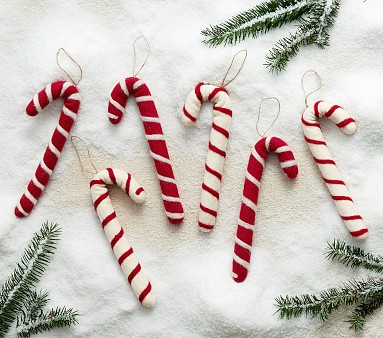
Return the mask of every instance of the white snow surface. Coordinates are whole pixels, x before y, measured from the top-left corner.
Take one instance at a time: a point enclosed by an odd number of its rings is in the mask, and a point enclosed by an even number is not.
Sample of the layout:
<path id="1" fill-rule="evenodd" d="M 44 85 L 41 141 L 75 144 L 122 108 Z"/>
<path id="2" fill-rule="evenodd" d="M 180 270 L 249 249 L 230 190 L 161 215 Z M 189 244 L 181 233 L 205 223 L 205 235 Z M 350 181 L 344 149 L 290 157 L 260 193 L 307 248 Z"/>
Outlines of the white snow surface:
<path id="1" fill-rule="evenodd" d="M 362 278 L 372 274 L 362 270 L 353 270 L 325 259 L 326 242 L 339 238 L 382 255 L 383 219 L 382 197 L 383 191 L 383 115 L 381 110 L 383 87 L 383 21 L 381 17 L 383 2 L 376 0 L 343 0 L 335 26 L 331 31 L 331 47 L 323 50 L 314 46 L 305 48 L 290 62 L 286 71 L 277 76 L 269 73 L 263 66 L 265 54 L 277 40 L 295 29 L 293 24 L 255 40 L 249 39 L 237 46 L 209 48 L 201 43 L 200 30 L 211 24 L 218 23 L 260 2 L 252 0 L 233 1 L 97 0 L 42 1 L 3 0 L 0 7 L 0 112 L 1 175 L 0 180 L 0 285 L 6 280 L 32 236 L 46 220 L 59 223 L 63 231 L 56 253 L 38 287 L 50 290 L 50 307 L 65 306 L 79 309 L 79 326 L 42 333 L 40 337 L 353 337 L 354 333 L 343 320 L 353 311 L 351 307 L 337 311 L 326 324 L 317 319 L 301 318 L 288 321 L 277 318 L 274 298 L 278 295 L 312 293 L 340 284 L 351 278 Z M 79 115 L 72 132 L 88 143 L 96 166 L 99 170 L 109 166 L 129 171 L 146 189 L 147 199 L 143 205 L 135 205 L 119 188 L 111 188 L 112 201 L 143 268 L 150 278 L 158 301 L 154 309 L 148 309 L 139 304 L 117 263 L 92 205 L 89 184 L 92 175 L 82 171 L 71 142 L 67 143 L 49 185 L 30 216 L 24 219 L 17 219 L 13 212 L 45 149 L 57 122 L 62 101 L 58 100 L 35 118 L 27 117 L 25 108 L 34 95 L 48 83 L 67 78 L 55 63 L 55 52 L 62 46 L 82 65 L 84 75 L 79 87 L 82 97 Z M 210 104 L 206 104 L 195 127 L 183 127 L 180 114 L 187 95 L 200 80 L 219 84 L 235 52 L 246 47 L 249 55 L 241 74 L 229 87 L 233 108 L 233 119 L 216 228 L 210 233 L 201 233 L 197 224 L 201 186 L 212 115 Z M 245 172 L 251 148 L 259 138 L 256 133 L 256 117 L 260 101 L 267 96 L 278 96 L 282 106 L 281 116 L 269 134 L 282 137 L 294 150 L 300 171 L 296 182 L 288 181 L 279 167 L 276 156 L 270 155 L 262 182 L 250 273 L 245 283 L 237 284 L 231 278 L 232 253 Z M 360 244 L 350 237 L 338 214 L 303 138 L 300 119 L 304 106 L 304 97 L 300 84 L 302 74 L 309 69 L 318 70 L 325 86 L 309 100 L 323 99 L 342 105 L 358 122 L 358 132 L 348 137 L 329 121 L 322 121 L 324 133 L 341 173 L 370 231 L 368 240 Z M 136 104 L 131 100 L 121 124 L 114 126 L 107 119 L 108 98 L 115 83 L 132 74 L 133 55 L 132 42 L 142 33 L 148 38 L 151 48 L 150 60 L 138 76 L 148 83 L 160 115 L 186 215 L 183 225 L 171 227 L 165 216 L 158 183 Z M 367 320 L 364 332 L 357 337 L 379 337 L 383 323 L 383 309 Z M 265 129 L 274 117 L 273 102 L 264 105 L 261 126 Z M 82 146 L 79 151 L 86 166 L 90 165 Z M 143 59 L 144 44 L 139 42 L 139 59 Z M 308 88 L 315 85 L 314 78 L 307 77 Z M 62 61 L 73 74 L 77 69 Z M 16 336 L 13 329 L 7 337 Z"/>

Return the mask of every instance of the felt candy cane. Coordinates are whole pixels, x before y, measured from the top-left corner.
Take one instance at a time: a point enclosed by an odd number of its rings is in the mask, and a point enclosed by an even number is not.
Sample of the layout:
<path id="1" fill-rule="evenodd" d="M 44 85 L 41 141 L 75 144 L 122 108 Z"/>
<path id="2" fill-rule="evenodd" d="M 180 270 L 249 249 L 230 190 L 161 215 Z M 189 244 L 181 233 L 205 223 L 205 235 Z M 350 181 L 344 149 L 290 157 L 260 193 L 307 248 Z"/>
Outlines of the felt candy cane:
<path id="1" fill-rule="evenodd" d="M 30 213 L 40 197 L 50 178 L 57 163 L 75 120 L 79 109 L 81 97 L 76 86 L 68 82 L 63 81 L 60 81 L 49 84 L 34 97 L 25 110 L 29 116 L 34 116 L 39 113 L 54 100 L 60 98 L 64 98 L 64 103 L 58 124 L 47 147 L 42 160 L 38 166 L 32 179 L 29 183 L 24 193 L 15 209 L 15 214 L 18 218 L 26 216 Z"/>
<path id="2" fill-rule="evenodd" d="M 143 271 L 125 234 L 123 229 L 120 224 L 110 200 L 107 185 L 115 184 L 122 188 L 132 199 L 135 202 L 140 204 L 144 202 L 145 198 L 145 191 L 131 175 L 118 169 L 107 168 L 97 173 L 90 183 L 90 188 L 94 206 L 113 251 L 121 268 L 139 301 L 146 307 L 153 307 L 156 301 L 151 284 Z"/>
<path id="3" fill-rule="evenodd" d="M 259 190 L 263 172 L 269 152 L 273 152 L 277 153 L 281 167 L 288 178 L 293 179 L 298 175 L 298 167 L 293 154 L 289 146 L 282 140 L 276 137 L 264 137 L 257 142 L 253 148 L 249 160 L 245 180 L 242 198 L 242 201 L 235 240 L 233 257 L 232 276 L 237 283 L 242 282 L 246 279 L 250 263 L 254 227 L 256 218 Z"/>
<path id="4" fill-rule="evenodd" d="M 353 237 L 361 239 L 366 237 L 368 231 L 360 215 L 357 210 L 348 190 L 338 171 L 336 164 L 331 155 L 328 149 L 319 124 L 317 120 L 322 117 L 325 116 L 335 123 L 345 134 L 353 134 L 356 130 L 356 123 L 344 109 L 339 106 L 322 101 L 318 101 L 314 105 L 307 108 L 303 114 L 302 119 L 302 125 L 305 138 L 315 161 L 330 192 L 331 196 L 335 203 L 341 217 L 350 233 Z"/>
<path id="5" fill-rule="evenodd" d="M 166 214 L 170 223 L 177 224 L 183 221 L 184 215 L 183 207 L 181 202 L 168 151 L 157 110 L 150 92 L 146 84 L 141 80 L 135 77 L 129 77 L 117 84 L 112 91 L 108 109 L 108 116 L 111 123 L 117 124 L 121 121 L 129 95 L 132 94 L 135 96 L 143 123 L 146 137 L 149 144 L 150 152 L 155 165 L 162 193 L 162 197 Z"/>
<path id="6" fill-rule="evenodd" d="M 215 225 L 217 216 L 221 183 L 224 166 L 231 122 L 232 117 L 231 102 L 230 98 L 225 88 L 203 83 L 199 83 L 195 88 L 187 97 L 183 111 L 182 120 L 185 125 L 192 126 L 196 121 L 198 116 L 203 102 L 210 101 L 214 104 L 213 109 L 213 120 L 205 166 L 205 170 L 200 203 L 199 226 L 202 231 L 211 231 Z"/>

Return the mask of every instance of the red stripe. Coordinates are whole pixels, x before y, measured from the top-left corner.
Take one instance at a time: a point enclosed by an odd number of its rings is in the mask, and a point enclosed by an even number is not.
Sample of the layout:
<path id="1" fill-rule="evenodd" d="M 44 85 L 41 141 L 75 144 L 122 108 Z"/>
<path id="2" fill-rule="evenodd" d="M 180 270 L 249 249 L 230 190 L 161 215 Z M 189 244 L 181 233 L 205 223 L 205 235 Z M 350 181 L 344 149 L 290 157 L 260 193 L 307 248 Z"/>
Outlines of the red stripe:
<path id="1" fill-rule="evenodd" d="M 105 182 L 101 180 L 92 180 L 90 183 L 90 187 L 91 187 L 96 184 L 101 184 L 105 185 Z"/>
<path id="2" fill-rule="evenodd" d="M 126 184 L 125 190 L 128 195 L 129 195 L 130 186 L 131 178 L 131 174 L 128 173 L 128 178 Z"/>
<path id="3" fill-rule="evenodd" d="M 150 292 L 152 289 L 151 283 L 149 282 L 147 286 L 141 293 L 139 297 L 139 301 L 142 303 L 145 298 Z"/>
<path id="4" fill-rule="evenodd" d="M 113 213 L 109 215 L 103 220 L 101 226 L 102 224 L 102 228 L 103 228 L 112 220 L 116 218 L 116 214 L 114 211 Z"/>
<path id="5" fill-rule="evenodd" d="M 351 201 L 352 201 L 351 197 L 347 196 L 332 196 L 332 199 L 336 201 L 346 200 Z"/>
<path id="6" fill-rule="evenodd" d="M 316 163 L 321 164 L 329 164 L 336 165 L 336 164 L 333 160 L 325 159 L 320 159 L 313 157 Z"/>
<path id="7" fill-rule="evenodd" d="M 201 203 L 200 205 L 200 209 L 205 212 L 215 217 L 217 217 L 217 212 L 204 206 Z"/>
<path id="8" fill-rule="evenodd" d="M 207 171 L 218 178 L 221 182 L 222 178 L 222 175 L 218 172 L 209 167 L 206 163 L 205 166 L 206 171 Z"/>
<path id="9" fill-rule="evenodd" d="M 137 189 L 135 193 L 137 196 L 141 194 L 140 193 L 144 191 L 145 190 L 141 187 Z"/>
<path id="10" fill-rule="evenodd" d="M 320 118 L 319 111 L 319 104 L 323 101 L 319 101 L 314 104 L 314 109 L 315 115 L 317 118 L 318 119 Z"/>
<path id="11" fill-rule="evenodd" d="M 184 115 L 190 119 L 191 121 L 196 122 L 197 119 L 191 115 L 191 114 L 187 112 L 186 108 L 184 107 L 183 109 Z"/>
<path id="12" fill-rule="evenodd" d="M 202 189 L 203 189 L 218 199 L 219 199 L 219 193 L 215 190 L 211 188 L 204 183 L 202 185 Z"/>
<path id="13" fill-rule="evenodd" d="M 345 185 L 345 183 L 343 181 L 339 180 L 332 180 L 324 178 L 323 179 L 324 181 L 329 184 L 336 184 Z"/>
<path id="14" fill-rule="evenodd" d="M 229 138 L 229 132 L 223 128 L 219 126 L 214 123 L 212 124 L 212 128 L 223 135 L 227 138 Z"/>
<path id="15" fill-rule="evenodd" d="M 114 184 L 117 184 L 115 175 L 113 169 L 109 168 L 107 168 L 107 170 L 109 174 L 109 176 L 111 180 Z"/>
<path id="16" fill-rule="evenodd" d="M 363 218 L 359 215 L 355 215 L 351 216 L 342 216 L 340 217 L 344 220 L 354 220 L 361 219 Z"/>
<path id="17" fill-rule="evenodd" d="M 119 232 L 120 233 L 117 233 L 114 237 L 111 242 L 111 245 L 112 249 L 113 249 L 117 242 L 121 239 L 124 234 L 124 230 L 121 228 Z"/>
<path id="18" fill-rule="evenodd" d="M 197 98 L 202 104 L 203 100 L 201 92 L 201 86 L 205 84 L 203 83 L 199 83 L 195 88 L 195 93 L 197 97 Z"/>
<path id="19" fill-rule="evenodd" d="M 121 265 L 124 261 L 127 258 L 133 253 L 133 249 L 134 248 L 130 247 L 129 250 L 128 250 L 119 257 L 118 262 Z"/>
<path id="20" fill-rule="evenodd" d="M 229 115 L 231 118 L 232 114 L 232 111 L 229 109 L 217 106 L 214 106 L 213 109 L 222 113 Z"/>
<path id="21" fill-rule="evenodd" d="M 350 232 L 350 234 L 354 237 L 358 237 L 368 232 L 368 230 L 369 229 L 365 228 L 357 231 Z"/>
<path id="22" fill-rule="evenodd" d="M 337 105 L 335 105 L 331 107 L 329 111 L 325 114 L 326 117 L 330 117 L 338 108 L 343 108 Z"/>
<path id="23" fill-rule="evenodd" d="M 211 101 L 219 92 L 223 92 L 227 93 L 227 91 L 223 88 L 219 87 L 221 88 L 216 88 L 212 91 L 208 97 L 208 100 Z"/>
<path id="24" fill-rule="evenodd" d="M 97 208 L 102 201 L 109 196 L 109 193 L 107 192 L 103 194 L 98 197 L 94 203 L 94 208 L 97 209 Z"/>
<path id="25" fill-rule="evenodd" d="M 130 285 L 132 281 L 139 272 L 140 272 L 141 268 L 140 264 L 138 263 L 136 267 L 134 268 L 130 274 L 129 273 L 128 280 L 128 281 Z"/>
<path id="26" fill-rule="evenodd" d="M 326 145 L 326 142 L 322 141 L 314 140 L 309 138 L 305 136 L 306 143 L 307 142 L 313 144 L 322 145 Z"/>
<path id="27" fill-rule="evenodd" d="M 319 123 L 311 123 L 306 121 L 303 117 L 303 115 L 301 119 L 301 120 L 304 125 L 309 126 L 316 127 L 320 128 L 320 127 Z"/>
<path id="28" fill-rule="evenodd" d="M 198 223 L 200 227 L 210 230 L 212 230 L 214 227 L 214 225 L 210 225 L 203 223 L 199 221 Z"/>
<path id="29" fill-rule="evenodd" d="M 210 142 L 209 143 L 209 149 L 218 154 L 224 157 L 226 157 L 226 152 L 221 150 L 215 146 Z"/>
<path id="30" fill-rule="evenodd" d="M 355 120 L 352 118 L 348 118 L 346 119 L 336 125 L 340 128 L 343 128 L 349 124 L 351 123 L 355 123 Z"/>

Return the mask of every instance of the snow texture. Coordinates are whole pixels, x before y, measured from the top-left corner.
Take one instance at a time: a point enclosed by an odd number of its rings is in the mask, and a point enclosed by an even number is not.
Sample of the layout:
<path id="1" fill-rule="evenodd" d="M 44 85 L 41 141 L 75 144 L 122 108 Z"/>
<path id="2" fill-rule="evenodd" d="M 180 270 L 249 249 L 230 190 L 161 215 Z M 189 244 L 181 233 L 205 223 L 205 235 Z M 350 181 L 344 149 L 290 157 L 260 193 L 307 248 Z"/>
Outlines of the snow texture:
<path id="1" fill-rule="evenodd" d="M 328 262 L 323 255 L 327 241 L 339 238 L 354 244 L 340 218 L 303 139 L 300 117 L 305 107 L 300 81 L 302 74 L 309 69 L 316 69 L 323 78 L 324 88 L 308 100 L 324 99 L 341 105 L 357 119 L 358 131 L 353 137 L 345 135 L 329 121 L 321 121 L 331 152 L 370 231 L 370 238 L 360 246 L 372 252 L 382 254 L 383 134 L 383 116 L 381 112 L 383 48 L 382 1 L 344 0 L 335 26 L 331 32 L 331 47 L 323 50 L 314 46 L 303 49 L 288 65 L 287 71 L 278 76 L 269 73 L 263 66 L 265 54 L 273 44 L 295 28 L 293 24 L 255 40 L 250 39 L 235 47 L 210 49 L 201 43 L 200 30 L 211 24 L 218 23 L 260 2 L 252 0 L 235 1 L 95 0 L 42 1 L 4 0 L 0 9 L 0 112 L 0 141 L 2 152 L 0 184 L 0 284 L 4 282 L 35 232 L 45 220 L 58 222 L 64 231 L 57 251 L 39 286 L 49 289 L 52 307 L 65 305 L 80 310 L 79 326 L 43 333 L 41 337 L 353 337 L 353 333 L 343 321 L 352 309 L 347 308 L 336 313 L 324 324 L 317 319 L 280 320 L 275 313 L 274 298 L 281 294 L 311 293 L 369 273 L 361 270 L 352 271 L 336 263 Z M 94 163 L 99 170 L 109 166 L 131 172 L 146 189 L 147 199 L 143 205 L 136 205 L 117 187 L 111 189 L 112 201 L 141 263 L 152 283 L 158 302 L 152 310 L 139 304 L 116 261 L 91 203 L 89 184 L 92 174 L 83 173 L 71 143 L 67 142 L 52 179 L 35 209 L 27 219 L 16 219 L 13 212 L 46 147 L 57 120 L 62 101 L 57 101 L 34 118 L 25 115 L 25 108 L 34 94 L 50 82 L 66 78 L 55 62 L 55 52 L 62 46 L 82 65 L 85 74 L 78 88 L 83 98 L 78 118 L 72 131 L 90 144 Z M 212 115 L 211 105 L 206 104 L 195 127 L 184 127 L 181 122 L 182 105 L 189 92 L 200 80 L 219 84 L 233 55 L 242 48 L 248 48 L 249 56 L 241 74 L 229 87 L 234 113 L 222 188 L 218 221 L 212 233 L 201 233 L 197 224 L 202 178 Z M 231 278 L 232 252 L 246 166 L 251 148 L 258 139 L 255 128 L 258 105 L 266 96 L 278 96 L 282 105 L 281 116 L 269 134 L 282 137 L 294 150 L 301 171 L 295 183 L 286 179 L 274 155 L 270 156 L 262 182 L 250 273 L 245 283 L 237 284 Z M 139 76 L 147 82 L 157 105 L 186 213 L 186 221 L 180 226 L 170 226 L 165 216 L 158 183 L 136 104 L 131 99 L 122 123 L 117 126 L 110 124 L 107 117 L 108 97 L 114 85 L 124 77 L 131 76 L 133 59 L 132 41 L 144 33 L 151 45 L 150 59 Z M 368 321 L 361 337 L 376 337 L 382 334 L 383 314 L 382 309 Z M 273 118 L 274 105 L 265 105 L 261 125 L 265 129 Z M 90 168 L 85 149 L 81 147 L 80 152 L 85 165 Z M 143 59 L 144 45 L 140 42 L 139 59 Z M 315 86 L 314 78 L 308 78 L 307 87 Z M 72 74 L 77 70 L 63 61 Z"/>

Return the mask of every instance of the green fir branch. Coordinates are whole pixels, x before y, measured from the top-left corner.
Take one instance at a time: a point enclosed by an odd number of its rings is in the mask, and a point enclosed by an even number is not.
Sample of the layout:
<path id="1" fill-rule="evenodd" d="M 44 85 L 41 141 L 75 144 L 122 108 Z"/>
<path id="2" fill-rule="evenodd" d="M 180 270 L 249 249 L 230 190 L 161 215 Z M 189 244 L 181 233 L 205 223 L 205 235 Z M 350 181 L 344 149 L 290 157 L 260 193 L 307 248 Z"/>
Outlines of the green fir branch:
<path id="1" fill-rule="evenodd" d="M 383 272 L 383 256 L 376 256 L 369 253 L 365 253 L 363 249 L 349 245 L 342 241 L 333 240 L 335 241 L 332 244 L 328 243 L 328 250 L 326 254 L 327 258 L 334 261 L 335 260 L 353 268 L 363 267 L 363 268 L 380 273 Z"/>
<path id="2" fill-rule="evenodd" d="M 356 307 L 352 314 L 347 321 L 347 322 L 351 324 L 350 328 L 352 328 L 356 331 L 358 332 L 362 330 L 365 324 L 367 317 L 373 314 L 378 309 L 383 305 L 383 296 L 380 296 L 382 297 L 370 299 L 368 302 L 364 302 Z"/>
<path id="3" fill-rule="evenodd" d="M 23 309 L 21 313 L 17 318 L 17 326 L 18 326 L 25 321 L 25 318 L 28 318 L 28 320 L 36 320 L 42 313 L 44 307 L 48 304 L 49 300 L 47 291 L 44 292 L 40 291 L 39 293 L 34 289 L 23 302 Z"/>
<path id="4" fill-rule="evenodd" d="M 43 274 L 53 253 L 59 238 L 60 230 L 57 224 L 48 225 L 48 222 L 45 222 L 39 232 L 35 234 L 30 244 L 24 252 L 20 262 L 2 287 L 0 297 L 0 336 L 4 336 L 19 313 L 23 312 L 23 305 L 28 301 L 31 290 L 39 280 Z"/>

